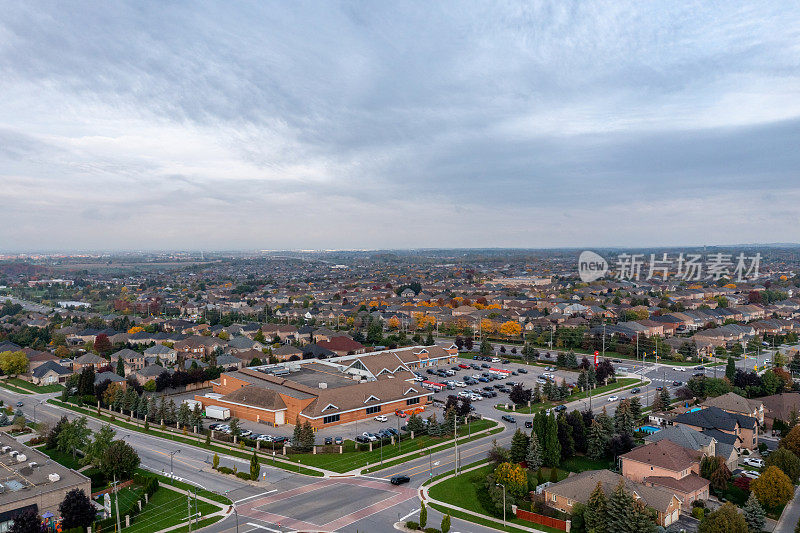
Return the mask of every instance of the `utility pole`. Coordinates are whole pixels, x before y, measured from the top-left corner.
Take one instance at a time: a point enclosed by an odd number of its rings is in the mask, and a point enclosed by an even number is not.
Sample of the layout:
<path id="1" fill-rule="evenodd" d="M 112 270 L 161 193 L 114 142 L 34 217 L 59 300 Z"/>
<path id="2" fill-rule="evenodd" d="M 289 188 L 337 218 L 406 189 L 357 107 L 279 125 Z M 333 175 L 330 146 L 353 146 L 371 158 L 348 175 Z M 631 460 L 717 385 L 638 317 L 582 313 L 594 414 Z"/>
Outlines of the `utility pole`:
<path id="1" fill-rule="evenodd" d="M 118 492 L 118 488 L 115 471 L 113 476 L 114 486 L 115 497 L 116 503 L 115 502 L 116 511 L 117 532 L 121 532 L 121 526 L 119 513 Z"/>
<path id="2" fill-rule="evenodd" d="M 192 516 L 191 501 L 191 497 L 190 492 L 187 491 L 187 509 L 189 521 L 188 522 L 188 529 L 189 533 L 191 533 L 192 529 Z"/>
<path id="3" fill-rule="evenodd" d="M 458 449 L 457 436 L 458 438 L 457 429 L 457 416 L 454 416 L 454 471 L 457 476 L 458 472 Z"/>
<path id="4" fill-rule="evenodd" d="M 603 358 L 605 355 L 605 344 L 606 328 L 606 324 L 605 319 L 604 317 L 603 328 L 602 347 L 602 352 Z"/>

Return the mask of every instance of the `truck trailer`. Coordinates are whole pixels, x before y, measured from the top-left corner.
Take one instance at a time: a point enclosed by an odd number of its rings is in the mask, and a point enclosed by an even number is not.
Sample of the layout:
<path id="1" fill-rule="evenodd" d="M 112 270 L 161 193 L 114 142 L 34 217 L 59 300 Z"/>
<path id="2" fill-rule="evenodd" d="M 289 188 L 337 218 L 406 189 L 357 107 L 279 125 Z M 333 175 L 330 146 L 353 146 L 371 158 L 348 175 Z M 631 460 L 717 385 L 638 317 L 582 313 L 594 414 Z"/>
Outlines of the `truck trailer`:
<path id="1" fill-rule="evenodd" d="M 210 405 L 206 407 L 206 417 L 215 419 L 220 420 L 228 420 L 231 416 L 229 408 L 217 406 Z"/>

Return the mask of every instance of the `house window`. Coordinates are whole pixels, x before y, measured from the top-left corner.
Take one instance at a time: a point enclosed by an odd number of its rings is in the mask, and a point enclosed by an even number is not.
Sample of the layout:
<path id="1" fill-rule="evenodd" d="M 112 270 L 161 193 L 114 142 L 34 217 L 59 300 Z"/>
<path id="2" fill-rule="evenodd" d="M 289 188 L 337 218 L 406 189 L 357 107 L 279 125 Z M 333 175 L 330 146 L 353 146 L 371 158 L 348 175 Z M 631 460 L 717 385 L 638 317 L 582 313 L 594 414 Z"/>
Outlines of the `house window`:
<path id="1" fill-rule="evenodd" d="M 556 502 L 557 500 L 557 496 L 554 494 L 552 494 L 551 497 L 551 501 Z"/>
<path id="2" fill-rule="evenodd" d="M 341 419 L 339 414 L 333 414 L 335 415 L 331 415 L 323 417 L 323 423 L 326 424 L 337 422 Z"/>
<path id="3" fill-rule="evenodd" d="M 376 413 L 378 413 L 382 410 L 380 405 L 376 406 L 373 406 L 366 408 L 366 414 L 368 415 Z"/>
<path id="4" fill-rule="evenodd" d="M 420 399 L 418 396 L 417 398 L 413 398 L 409 399 L 406 401 L 407 405 L 412 405 L 419 404 L 420 400 Z"/>

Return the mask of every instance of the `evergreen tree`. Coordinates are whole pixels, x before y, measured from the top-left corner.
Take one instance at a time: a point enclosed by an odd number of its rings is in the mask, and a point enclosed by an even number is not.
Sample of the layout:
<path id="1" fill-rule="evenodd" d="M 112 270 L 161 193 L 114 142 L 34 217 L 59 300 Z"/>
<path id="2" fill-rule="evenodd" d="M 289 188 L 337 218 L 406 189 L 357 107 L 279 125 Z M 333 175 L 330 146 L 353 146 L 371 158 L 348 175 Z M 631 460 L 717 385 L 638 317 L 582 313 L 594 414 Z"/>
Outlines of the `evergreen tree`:
<path id="1" fill-rule="evenodd" d="M 407 425 L 407 430 L 410 432 L 414 432 L 416 436 L 420 435 L 424 428 L 424 424 L 421 417 L 416 412 L 409 417 Z"/>
<path id="2" fill-rule="evenodd" d="M 578 378 L 577 382 L 577 386 L 579 390 L 583 391 L 587 390 L 588 384 L 588 379 L 587 374 L 585 370 L 582 370 L 579 375 Z"/>
<path id="3" fill-rule="evenodd" d="M 584 519 L 587 531 L 593 531 L 597 533 L 606 533 L 608 520 L 607 511 L 608 503 L 601 484 L 598 480 L 597 485 L 590 495 L 584 513 Z"/>
<path id="4" fill-rule="evenodd" d="M 125 392 L 124 399 L 124 409 L 127 411 L 135 411 L 138 400 L 138 395 L 133 387 L 128 387 Z"/>
<path id="5" fill-rule="evenodd" d="M 173 423 L 177 421 L 177 411 L 175 403 L 173 398 L 171 398 L 169 404 L 169 406 L 167 414 L 169 423 Z"/>
<path id="6" fill-rule="evenodd" d="M 164 395 L 162 395 L 159 402 L 157 414 L 157 420 L 153 420 L 160 423 L 167 419 L 168 415 L 167 410 L 167 406 L 166 401 Z"/>
<path id="7" fill-rule="evenodd" d="M 191 412 L 187 404 L 182 402 L 178 410 L 177 417 L 177 421 L 179 426 L 183 428 L 189 425 L 190 423 Z"/>
<path id="8" fill-rule="evenodd" d="M 632 495 L 625 490 L 624 483 L 621 478 L 608 500 L 607 509 L 607 519 L 608 517 L 607 527 L 608 531 L 616 533 L 624 533 L 629 531 L 628 527 L 630 524 L 631 512 L 634 501 Z"/>
<path id="9" fill-rule="evenodd" d="M 528 469 L 532 471 L 537 470 L 541 467 L 542 462 L 540 445 L 536 433 L 532 431 L 529 439 L 528 448 L 526 453 L 525 460 Z"/>
<path id="10" fill-rule="evenodd" d="M 558 399 L 560 400 L 564 400 L 569 397 L 570 393 L 570 389 L 568 385 L 567 384 L 565 379 L 562 379 L 561 385 L 560 385 L 558 393 Z"/>
<path id="11" fill-rule="evenodd" d="M 660 398 L 661 402 L 666 410 L 670 409 L 671 399 L 667 387 L 663 387 L 661 392 L 660 394 Z"/>
<path id="12" fill-rule="evenodd" d="M 437 420 L 436 414 L 434 412 L 428 419 L 427 431 L 429 436 L 434 437 L 438 437 L 442 435 L 442 429 L 440 425 Z"/>
<path id="13" fill-rule="evenodd" d="M 137 406 L 137 418 L 143 419 L 147 415 L 149 408 L 149 402 L 146 396 L 142 395 L 139 399 Z"/>
<path id="14" fill-rule="evenodd" d="M 554 413 L 551 413 L 547 418 L 545 441 L 542 454 L 543 464 L 549 467 L 558 467 L 561 459 L 561 445 L 558 438 L 558 425 Z"/>
<path id="15" fill-rule="evenodd" d="M 614 419 L 615 431 L 618 433 L 632 436 L 634 432 L 634 419 L 630 411 L 630 403 L 627 399 L 621 401 L 614 415 Z"/>
<path id="16" fill-rule="evenodd" d="M 427 346 L 431 346 L 435 344 L 435 342 L 433 336 L 432 331 L 429 330 L 426 338 L 425 343 Z"/>
<path id="17" fill-rule="evenodd" d="M 191 425 L 199 431 L 203 429 L 203 417 L 202 410 L 199 404 L 195 404 L 194 408 L 192 412 L 191 421 Z"/>
<path id="18" fill-rule="evenodd" d="M 301 435 L 301 439 L 303 450 L 309 451 L 314 447 L 315 443 L 315 435 L 314 430 L 309 421 L 308 420 L 304 423 Z"/>
<path id="19" fill-rule="evenodd" d="M 293 435 L 291 441 L 292 447 L 299 450 L 302 446 L 302 432 L 303 428 L 298 415 L 296 419 L 293 431 Z"/>
<path id="20" fill-rule="evenodd" d="M 122 359 L 121 354 L 118 358 L 116 368 L 116 374 L 122 377 L 125 377 L 125 370 L 124 363 Z"/>
<path id="21" fill-rule="evenodd" d="M 603 427 L 605 431 L 609 438 L 614 434 L 614 428 L 615 430 L 613 419 L 607 415 L 606 409 L 604 406 L 602 412 L 595 418 Z"/>
<path id="22" fill-rule="evenodd" d="M 754 493 L 751 492 L 749 497 L 745 505 L 742 509 L 742 512 L 750 533 L 760 533 L 763 531 L 765 524 L 765 512 Z"/>
<path id="23" fill-rule="evenodd" d="M 591 364 L 587 370 L 587 380 L 590 388 L 593 389 L 596 387 L 597 382 L 596 373 L 594 368 Z"/>
<path id="24" fill-rule="evenodd" d="M 568 416 L 568 421 L 572 428 L 572 435 L 576 451 L 580 453 L 585 453 L 587 449 L 586 434 L 586 428 L 581 413 L 577 410 L 573 410 Z"/>
<path id="25" fill-rule="evenodd" d="M 542 409 L 535 414 L 533 422 L 533 432 L 535 432 L 537 436 L 540 446 L 544 446 L 546 434 L 547 416 Z"/>
<path id="26" fill-rule="evenodd" d="M 607 444 L 610 437 L 601 423 L 596 420 L 593 420 L 587 433 L 587 455 L 593 459 L 601 459 L 606 456 L 607 450 Z"/>
<path id="27" fill-rule="evenodd" d="M 538 382 L 534 386 L 532 394 L 532 398 L 531 398 L 533 403 L 540 403 L 542 400 L 542 393 L 541 388 Z"/>
<path id="28" fill-rule="evenodd" d="M 559 414 L 557 421 L 557 432 L 561 450 L 561 459 L 564 460 L 571 458 L 575 455 L 575 444 L 572 432 L 572 427 L 568 420 L 566 415 L 563 412 Z"/>
<path id="29" fill-rule="evenodd" d="M 260 476 L 260 469 L 261 471 L 260 463 L 256 454 L 255 448 L 253 452 L 250 463 L 250 479 L 254 481 L 258 480 Z"/>
<path id="30" fill-rule="evenodd" d="M 734 361 L 733 357 L 729 356 L 727 360 L 726 368 L 725 370 L 725 374 L 729 381 L 733 384 L 736 373 L 735 361 Z"/>
<path id="31" fill-rule="evenodd" d="M 520 463 L 525 461 L 529 445 L 527 436 L 521 429 L 517 429 L 512 438 L 510 450 L 510 458 L 513 463 Z"/>
<path id="32" fill-rule="evenodd" d="M 639 424 L 642 414 L 642 409 L 641 402 L 638 396 L 632 396 L 629 401 L 630 408 L 630 412 L 635 424 Z"/>

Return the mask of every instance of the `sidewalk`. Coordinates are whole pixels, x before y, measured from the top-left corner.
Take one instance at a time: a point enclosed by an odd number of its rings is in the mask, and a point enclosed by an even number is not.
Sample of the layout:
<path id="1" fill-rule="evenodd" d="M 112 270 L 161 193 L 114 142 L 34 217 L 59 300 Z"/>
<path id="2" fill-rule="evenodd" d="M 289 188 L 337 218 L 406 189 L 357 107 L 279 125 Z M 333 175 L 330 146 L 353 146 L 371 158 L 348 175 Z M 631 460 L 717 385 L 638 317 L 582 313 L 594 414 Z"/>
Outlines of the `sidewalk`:
<path id="1" fill-rule="evenodd" d="M 776 525 L 773 531 L 776 533 L 793 533 L 800 520 L 800 487 L 796 487 L 793 499 L 787 504 Z"/>

